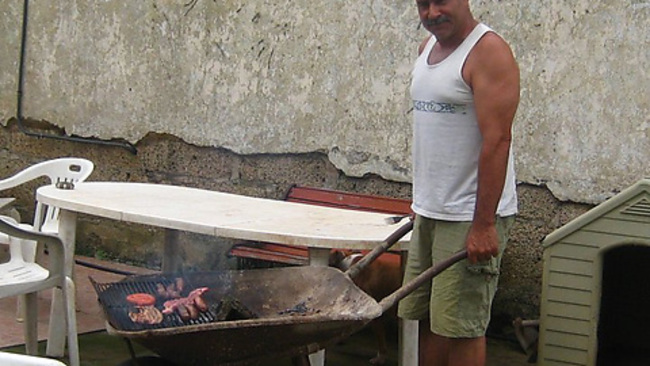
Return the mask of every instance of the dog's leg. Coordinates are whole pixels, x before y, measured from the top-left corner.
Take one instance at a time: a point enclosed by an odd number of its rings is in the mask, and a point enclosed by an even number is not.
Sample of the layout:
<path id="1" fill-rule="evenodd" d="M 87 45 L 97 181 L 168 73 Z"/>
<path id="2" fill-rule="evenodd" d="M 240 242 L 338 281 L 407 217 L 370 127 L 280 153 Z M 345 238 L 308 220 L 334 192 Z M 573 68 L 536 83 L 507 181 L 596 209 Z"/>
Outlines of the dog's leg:
<path id="1" fill-rule="evenodd" d="M 386 336 L 386 330 L 384 320 L 384 316 L 381 317 L 372 321 L 370 325 L 372 330 L 375 335 L 378 347 L 376 356 L 370 360 L 370 363 L 374 365 L 383 365 L 386 361 L 388 352 L 388 348 Z"/>

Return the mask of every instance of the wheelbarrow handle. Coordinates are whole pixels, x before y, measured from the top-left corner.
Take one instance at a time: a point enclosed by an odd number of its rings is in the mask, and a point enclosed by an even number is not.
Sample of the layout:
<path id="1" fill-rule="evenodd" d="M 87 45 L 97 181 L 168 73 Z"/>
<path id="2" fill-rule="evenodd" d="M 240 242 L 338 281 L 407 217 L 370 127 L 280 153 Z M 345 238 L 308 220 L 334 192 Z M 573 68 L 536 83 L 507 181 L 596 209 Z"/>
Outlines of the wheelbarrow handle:
<path id="1" fill-rule="evenodd" d="M 382 313 L 386 312 L 386 311 L 417 288 L 443 271 L 460 261 L 467 258 L 467 252 L 465 248 L 444 260 L 431 267 L 398 289 L 390 295 L 382 299 L 379 303 L 382 309 Z"/>
<path id="2" fill-rule="evenodd" d="M 400 227 L 387 237 L 381 244 L 374 248 L 355 264 L 350 267 L 345 273 L 347 275 L 353 280 L 358 274 L 378 257 L 385 252 L 413 229 L 413 221 L 409 220 L 408 222 Z"/>

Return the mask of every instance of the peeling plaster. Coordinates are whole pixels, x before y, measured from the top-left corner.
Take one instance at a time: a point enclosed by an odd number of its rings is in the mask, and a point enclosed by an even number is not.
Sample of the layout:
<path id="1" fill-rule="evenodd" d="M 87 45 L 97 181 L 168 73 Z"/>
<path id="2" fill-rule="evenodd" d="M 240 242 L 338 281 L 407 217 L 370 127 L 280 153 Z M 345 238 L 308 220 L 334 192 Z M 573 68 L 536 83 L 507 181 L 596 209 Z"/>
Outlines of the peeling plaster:
<path id="1" fill-rule="evenodd" d="M 363 151 L 342 151 L 337 146 L 329 151 L 328 156 L 329 160 L 338 167 L 346 172 L 348 176 L 357 177 L 362 177 L 369 172 L 383 172 L 381 173 L 376 173 L 385 179 L 395 181 L 408 181 L 410 177 L 410 172 L 400 166 L 399 162 L 391 160 L 390 158 L 383 158 L 379 156 L 369 154 Z"/>

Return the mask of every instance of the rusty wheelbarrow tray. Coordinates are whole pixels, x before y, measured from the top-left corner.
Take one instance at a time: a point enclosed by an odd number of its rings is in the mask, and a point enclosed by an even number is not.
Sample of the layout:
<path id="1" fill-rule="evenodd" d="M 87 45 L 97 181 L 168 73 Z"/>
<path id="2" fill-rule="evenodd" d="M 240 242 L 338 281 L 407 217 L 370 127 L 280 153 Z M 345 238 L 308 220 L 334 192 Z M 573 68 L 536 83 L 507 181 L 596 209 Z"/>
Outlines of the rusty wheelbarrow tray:
<path id="1" fill-rule="evenodd" d="M 466 252 L 460 252 L 445 261 L 434 266 L 414 280 L 378 302 L 358 288 L 352 280 L 360 271 L 412 229 L 412 221 L 404 225 L 345 273 L 330 267 L 294 267 L 270 269 L 222 271 L 185 274 L 185 278 L 192 284 L 210 288 L 203 296 L 207 303 L 214 304 L 226 297 L 234 297 L 258 317 L 251 319 L 211 322 L 150 329 L 131 330 L 119 329 L 107 311 L 107 332 L 138 342 L 167 360 L 183 365 L 229 365 L 254 364 L 271 358 L 306 355 L 336 343 L 362 328 L 368 323 L 381 315 L 418 286 L 460 260 L 466 257 Z M 103 292 L 98 291 L 101 305 Z M 139 281 L 128 277 L 125 281 Z"/>

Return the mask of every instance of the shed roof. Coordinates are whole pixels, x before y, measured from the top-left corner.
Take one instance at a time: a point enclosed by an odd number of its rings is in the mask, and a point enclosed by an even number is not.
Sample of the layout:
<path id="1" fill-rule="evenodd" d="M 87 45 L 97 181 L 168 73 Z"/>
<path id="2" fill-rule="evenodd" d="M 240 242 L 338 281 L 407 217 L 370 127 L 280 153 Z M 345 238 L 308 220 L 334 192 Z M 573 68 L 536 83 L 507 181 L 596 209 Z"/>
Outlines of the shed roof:
<path id="1" fill-rule="evenodd" d="M 650 194 L 650 179 L 643 179 L 585 213 L 579 216 L 565 225 L 549 234 L 543 241 L 543 247 L 546 248 L 553 245 L 569 235 L 581 229 L 587 225 L 625 204 L 632 199 L 644 193 Z M 650 200 L 644 200 L 642 209 L 644 214 L 650 217 Z"/>

